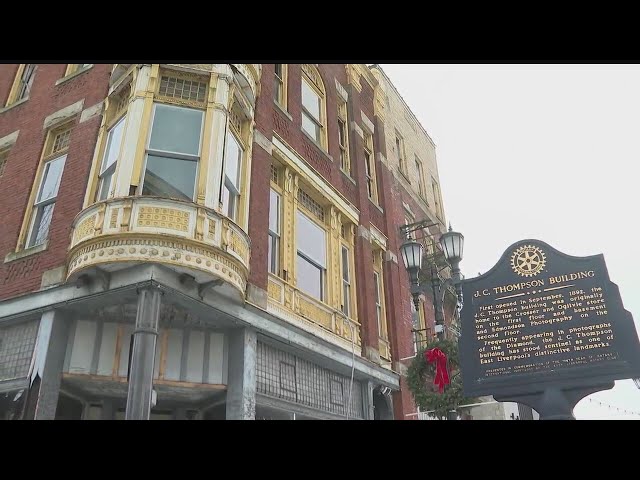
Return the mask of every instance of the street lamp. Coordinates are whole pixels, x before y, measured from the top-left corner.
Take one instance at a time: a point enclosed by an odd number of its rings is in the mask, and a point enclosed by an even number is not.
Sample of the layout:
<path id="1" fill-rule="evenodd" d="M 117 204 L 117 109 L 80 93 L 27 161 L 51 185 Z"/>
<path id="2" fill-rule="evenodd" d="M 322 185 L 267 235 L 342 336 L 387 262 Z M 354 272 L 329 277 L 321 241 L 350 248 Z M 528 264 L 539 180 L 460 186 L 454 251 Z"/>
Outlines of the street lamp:
<path id="1" fill-rule="evenodd" d="M 439 340 L 444 339 L 444 313 L 441 298 L 445 289 L 452 283 L 456 291 L 458 305 L 462 305 L 462 292 L 460 264 L 463 255 L 464 237 L 461 233 L 452 231 L 449 225 L 449 231 L 441 235 L 440 242 L 446 263 L 452 270 L 452 278 L 441 282 L 438 268 L 435 262 L 430 262 L 429 266 L 431 275 L 431 285 L 433 292 L 435 316 L 436 323 L 435 328 Z M 401 256 L 409 275 L 413 300 L 417 311 L 419 307 L 419 296 L 421 292 L 419 279 L 422 268 L 423 244 L 412 239 L 409 234 L 414 231 L 438 225 L 427 221 L 423 221 L 412 224 L 401 226 L 400 231 L 408 239 L 400 247 Z"/>

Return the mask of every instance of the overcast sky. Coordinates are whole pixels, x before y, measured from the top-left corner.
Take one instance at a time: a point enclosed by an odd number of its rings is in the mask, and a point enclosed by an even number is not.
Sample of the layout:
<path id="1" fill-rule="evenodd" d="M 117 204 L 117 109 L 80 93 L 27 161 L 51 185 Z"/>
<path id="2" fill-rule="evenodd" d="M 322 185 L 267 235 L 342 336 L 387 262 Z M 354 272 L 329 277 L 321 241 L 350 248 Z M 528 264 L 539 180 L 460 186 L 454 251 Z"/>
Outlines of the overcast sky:
<path id="1" fill-rule="evenodd" d="M 640 255 L 638 251 L 640 188 L 638 177 L 640 157 L 640 65 L 381 65 L 436 144 L 439 173 L 446 216 L 453 226 L 466 237 L 462 271 L 469 278 L 488 271 L 512 243 L 527 238 L 539 239 L 565 253 L 578 256 L 603 253 L 611 280 L 619 286 L 624 305 L 634 316 L 636 329 L 640 331 L 640 297 L 637 277 L 640 272 Z M 573 413 L 579 419 L 640 419 L 640 392 L 631 380 L 618 381 L 613 389 L 593 394 L 579 403 Z M 634 411 L 636 415 L 624 414 L 621 410 Z"/>

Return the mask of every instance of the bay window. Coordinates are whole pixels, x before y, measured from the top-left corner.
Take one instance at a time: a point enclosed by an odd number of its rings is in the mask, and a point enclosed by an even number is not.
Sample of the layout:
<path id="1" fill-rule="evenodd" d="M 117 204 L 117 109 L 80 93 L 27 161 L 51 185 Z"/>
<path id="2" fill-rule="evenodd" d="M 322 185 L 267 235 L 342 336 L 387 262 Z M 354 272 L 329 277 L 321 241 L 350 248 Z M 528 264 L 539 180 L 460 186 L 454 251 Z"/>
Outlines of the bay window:
<path id="1" fill-rule="evenodd" d="M 146 164 L 143 183 L 142 195 L 153 195 L 190 201 L 194 200 L 196 180 L 201 148 L 201 142 L 204 112 L 199 110 L 162 104 L 155 104 L 152 125 L 147 149 Z"/>

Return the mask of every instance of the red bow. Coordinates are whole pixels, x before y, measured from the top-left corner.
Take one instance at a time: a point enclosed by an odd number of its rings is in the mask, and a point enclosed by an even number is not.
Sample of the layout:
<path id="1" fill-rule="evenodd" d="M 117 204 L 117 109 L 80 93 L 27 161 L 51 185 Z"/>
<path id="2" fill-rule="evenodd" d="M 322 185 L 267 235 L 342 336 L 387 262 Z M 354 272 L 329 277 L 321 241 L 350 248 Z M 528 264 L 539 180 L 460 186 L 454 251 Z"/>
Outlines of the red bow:
<path id="1" fill-rule="evenodd" d="M 433 348 L 425 352 L 425 358 L 430 363 L 436 362 L 436 374 L 434 378 L 434 385 L 437 385 L 440 393 L 443 393 L 445 385 L 450 384 L 449 375 L 447 369 L 447 358 L 445 353 L 438 348 Z"/>

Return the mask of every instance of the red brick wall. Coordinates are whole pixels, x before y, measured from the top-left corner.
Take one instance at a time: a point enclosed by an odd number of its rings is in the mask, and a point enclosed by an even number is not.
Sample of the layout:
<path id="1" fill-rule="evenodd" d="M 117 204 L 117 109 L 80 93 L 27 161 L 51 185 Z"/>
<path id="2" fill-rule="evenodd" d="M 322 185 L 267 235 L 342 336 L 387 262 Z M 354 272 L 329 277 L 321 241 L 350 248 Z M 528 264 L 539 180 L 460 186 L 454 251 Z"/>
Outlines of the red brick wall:
<path id="1" fill-rule="evenodd" d="M 91 69 L 56 87 L 55 82 L 63 77 L 66 68 L 65 64 L 38 64 L 29 98 L 26 102 L 0 114 L 0 138 L 20 129 L 16 144 L 11 149 L 3 175 L 0 179 L 0 191 L 12 193 L 0 196 L 0 262 L 15 249 L 25 210 L 31 207 L 28 202 L 47 132 L 43 128 L 44 119 L 49 115 L 84 98 L 84 108 L 90 107 L 103 100 L 107 92 L 111 65 L 97 64 Z M 64 264 L 72 219 L 81 210 L 101 116 L 96 116 L 80 124 L 78 115 L 75 119 L 70 141 L 70 146 L 62 177 L 51 225 L 47 250 L 9 263 L 0 263 L 0 299 L 11 297 L 39 289 L 43 272 Z M 8 66 L 0 70 L 0 99 L 6 100 L 18 66 Z"/>

